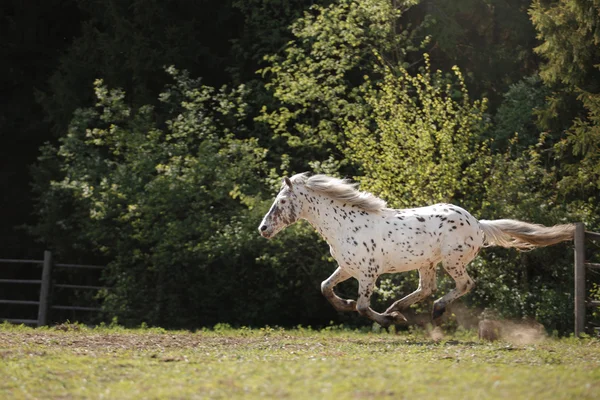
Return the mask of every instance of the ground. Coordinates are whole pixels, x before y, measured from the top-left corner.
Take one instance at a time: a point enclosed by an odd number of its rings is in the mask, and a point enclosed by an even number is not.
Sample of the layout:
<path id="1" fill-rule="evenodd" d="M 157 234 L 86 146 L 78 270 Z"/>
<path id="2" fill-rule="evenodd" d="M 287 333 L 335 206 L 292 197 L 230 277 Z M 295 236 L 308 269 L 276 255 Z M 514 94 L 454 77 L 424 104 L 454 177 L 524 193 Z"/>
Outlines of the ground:
<path id="1" fill-rule="evenodd" d="M 273 329 L 231 329 L 226 326 L 195 332 L 173 332 L 160 329 L 87 328 L 77 324 L 38 329 L 0 325 L 0 398 L 22 399 L 95 398 L 128 399 L 215 398 L 366 399 L 427 397 L 442 399 L 491 399 L 500 398 L 589 399 L 600 398 L 600 340 L 591 338 L 537 339 L 532 343 L 491 342 L 479 340 L 473 331 L 433 338 L 424 330 L 401 333 L 382 331 L 352 331 L 337 327 L 320 331 L 300 328 L 291 330 Z"/>

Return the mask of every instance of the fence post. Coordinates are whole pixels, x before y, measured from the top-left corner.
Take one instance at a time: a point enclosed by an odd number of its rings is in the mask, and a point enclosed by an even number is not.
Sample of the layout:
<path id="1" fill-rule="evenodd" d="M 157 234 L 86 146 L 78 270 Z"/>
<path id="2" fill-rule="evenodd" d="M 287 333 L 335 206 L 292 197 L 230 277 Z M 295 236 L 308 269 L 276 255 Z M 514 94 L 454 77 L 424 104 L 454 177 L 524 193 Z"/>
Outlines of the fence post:
<path id="1" fill-rule="evenodd" d="M 42 274 L 42 280 L 40 290 L 40 296 L 38 314 L 37 326 L 43 326 L 47 324 L 47 318 L 49 294 L 50 290 L 52 267 L 52 253 L 46 250 L 44 253 L 43 269 Z"/>
<path id="2" fill-rule="evenodd" d="M 575 251 L 574 255 L 575 259 L 575 272 L 574 270 L 575 289 L 574 293 L 575 299 L 575 307 L 574 311 L 575 321 L 575 336 L 578 337 L 585 329 L 585 315 L 586 311 L 585 304 L 586 295 L 585 288 L 585 227 L 583 223 L 576 223 L 576 227 L 574 237 Z"/>

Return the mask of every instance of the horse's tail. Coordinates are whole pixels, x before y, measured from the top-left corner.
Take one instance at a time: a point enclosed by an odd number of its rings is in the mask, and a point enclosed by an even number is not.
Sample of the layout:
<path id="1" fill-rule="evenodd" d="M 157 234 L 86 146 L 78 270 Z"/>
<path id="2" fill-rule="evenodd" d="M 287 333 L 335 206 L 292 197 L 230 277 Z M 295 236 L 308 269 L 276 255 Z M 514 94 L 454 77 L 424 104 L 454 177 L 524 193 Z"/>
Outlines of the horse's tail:
<path id="1" fill-rule="evenodd" d="M 566 224 L 556 225 L 549 227 L 542 225 L 528 223 L 516 220 L 504 219 L 500 220 L 479 220 L 481 228 L 485 235 L 485 239 L 484 246 L 499 246 L 509 248 L 513 247 L 522 250 L 530 250 L 534 248 L 546 246 L 573 239 L 575 227 L 575 224 Z"/>

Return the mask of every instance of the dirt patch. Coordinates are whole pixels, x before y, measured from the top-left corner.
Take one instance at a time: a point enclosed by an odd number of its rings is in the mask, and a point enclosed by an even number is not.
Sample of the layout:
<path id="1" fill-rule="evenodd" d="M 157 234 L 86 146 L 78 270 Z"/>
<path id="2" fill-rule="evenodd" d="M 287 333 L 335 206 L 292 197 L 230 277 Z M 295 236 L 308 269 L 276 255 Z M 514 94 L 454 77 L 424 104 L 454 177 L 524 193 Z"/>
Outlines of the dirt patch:
<path id="1" fill-rule="evenodd" d="M 253 340 L 237 337 L 214 337 L 193 333 L 151 333 L 147 332 L 137 333 L 116 332 L 112 333 L 81 330 L 73 334 L 74 330 L 69 329 L 65 330 L 63 326 L 55 330 L 34 330 L 27 332 L 21 332 L 17 335 L 10 332 L 0 332 L 0 342 L 1 346 L 11 347 L 19 345 L 27 345 L 42 346 L 52 348 L 70 348 L 74 350 L 83 350 L 92 351 L 98 349 L 105 351 L 132 350 L 140 350 L 163 351 L 167 349 L 197 348 L 201 347 L 246 345 Z"/>

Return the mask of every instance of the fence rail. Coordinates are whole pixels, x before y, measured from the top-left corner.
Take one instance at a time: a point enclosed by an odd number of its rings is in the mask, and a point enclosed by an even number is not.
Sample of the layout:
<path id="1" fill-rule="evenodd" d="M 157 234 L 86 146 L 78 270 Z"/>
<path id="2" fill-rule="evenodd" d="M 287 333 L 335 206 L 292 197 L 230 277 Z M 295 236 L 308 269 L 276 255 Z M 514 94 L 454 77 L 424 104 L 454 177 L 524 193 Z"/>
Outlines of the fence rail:
<path id="1" fill-rule="evenodd" d="M 0 262 L 7 263 L 15 264 L 19 263 L 30 264 L 43 264 L 43 260 L 36 260 L 16 259 L 0 259 Z"/>
<path id="2" fill-rule="evenodd" d="M 600 268 L 600 263 L 592 263 L 586 261 L 585 246 L 587 240 L 596 241 L 600 241 L 600 233 L 596 232 L 585 231 L 585 227 L 583 223 L 577 223 L 574 236 L 575 250 L 574 258 L 575 266 L 574 270 L 575 278 L 575 300 L 574 304 L 575 326 L 575 335 L 576 337 L 585 332 L 586 320 L 586 308 L 593 307 L 600 307 L 600 301 L 586 301 L 586 269 L 596 269 Z"/>
<path id="3" fill-rule="evenodd" d="M 96 312 L 101 310 L 101 308 L 95 307 L 85 307 L 69 305 L 51 305 L 50 294 L 53 288 L 79 289 L 90 290 L 97 290 L 106 289 L 105 287 L 89 285 L 79 285 L 60 283 L 53 283 L 52 279 L 54 268 L 61 268 L 88 269 L 101 269 L 105 266 L 93 265 L 70 264 L 60 263 L 54 263 L 51 251 L 44 251 L 44 260 L 3 259 L 0 259 L 0 264 L 25 264 L 42 265 L 42 270 L 41 279 L 0 279 L 0 283 L 19 284 L 35 284 L 40 285 L 39 297 L 38 301 L 28 300 L 0 299 L 0 304 L 23 305 L 34 305 L 38 307 L 37 319 L 9 318 L 4 318 L 0 317 L 0 321 L 8 321 L 14 323 L 20 323 L 40 326 L 47 325 L 49 312 L 51 310 L 64 310 L 87 311 Z"/>
<path id="4" fill-rule="evenodd" d="M 92 269 L 102 269 L 106 267 L 102 266 L 92 265 L 88 265 L 70 264 L 58 263 L 53 265 L 56 267 L 69 268 Z"/>
<path id="5" fill-rule="evenodd" d="M 35 284 L 39 284 L 43 281 L 39 280 L 33 280 L 15 279 L 0 279 L 0 283 L 18 283 Z"/>
<path id="6" fill-rule="evenodd" d="M 29 305 L 39 305 L 40 301 L 19 300 L 8 300 L 0 299 L 0 304 L 10 304 Z"/>

